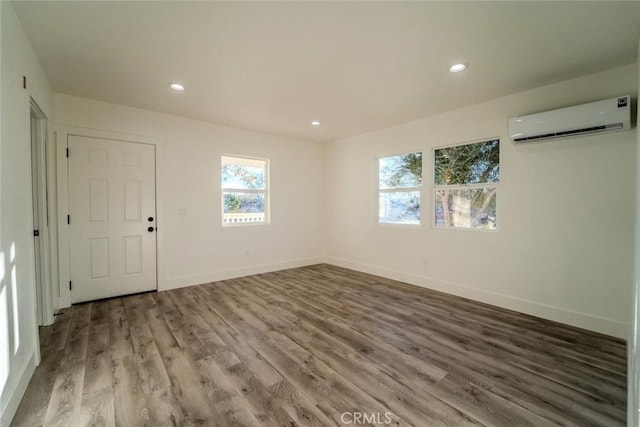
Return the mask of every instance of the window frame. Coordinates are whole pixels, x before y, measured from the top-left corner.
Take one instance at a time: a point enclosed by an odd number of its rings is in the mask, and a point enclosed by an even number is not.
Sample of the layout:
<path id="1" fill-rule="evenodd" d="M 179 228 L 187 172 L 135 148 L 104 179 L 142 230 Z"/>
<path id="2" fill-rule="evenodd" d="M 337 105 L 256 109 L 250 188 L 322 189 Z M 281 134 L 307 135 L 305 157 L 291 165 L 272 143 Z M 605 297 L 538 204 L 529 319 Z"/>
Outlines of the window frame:
<path id="1" fill-rule="evenodd" d="M 220 161 L 219 177 L 220 181 L 220 197 L 221 227 L 260 226 L 269 225 L 271 220 L 270 209 L 270 159 L 259 157 L 231 154 L 220 154 Z M 222 176 L 223 164 L 238 164 L 229 162 L 225 163 L 224 158 L 264 162 L 264 189 L 249 189 L 230 187 L 224 187 Z M 239 222 L 225 222 L 225 212 L 224 197 L 226 193 L 264 194 L 264 221 Z"/>
<path id="2" fill-rule="evenodd" d="M 500 208 L 499 185 L 502 180 L 502 150 L 499 150 L 499 158 L 500 174 L 499 181 L 495 183 L 456 184 L 454 185 L 437 185 L 435 174 L 436 151 L 442 149 L 460 146 L 478 144 L 497 140 L 501 148 L 502 139 L 498 135 L 493 137 L 483 138 L 470 141 L 443 145 L 432 147 L 430 163 L 431 165 L 431 182 L 432 188 L 431 195 L 432 199 L 431 214 L 431 228 L 434 230 L 449 231 L 453 231 L 489 233 L 499 233 L 501 221 L 496 220 L 496 227 L 492 229 L 488 228 L 483 228 L 446 226 L 436 225 L 436 207 L 437 199 L 436 195 L 437 191 L 448 190 L 456 191 L 461 190 L 488 189 L 496 189 L 496 218 L 501 210 Z"/>
<path id="3" fill-rule="evenodd" d="M 424 173 L 424 165 L 425 159 L 424 154 L 424 150 L 420 149 L 413 150 L 394 154 L 387 154 L 376 157 L 376 223 L 381 226 L 400 227 L 422 227 L 423 223 L 423 205 Z M 415 154 L 420 153 L 422 157 L 422 173 L 420 186 L 416 187 L 381 188 L 380 187 L 380 160 L 385 158 L 405 156 L 411 154 Z M 420 205 L 419 210 L 420 217 L 418 223 L 384 222 L 380 221 L 380 195 L 383 193 L 407 193 L 410 192 L 418 192 Z"/>

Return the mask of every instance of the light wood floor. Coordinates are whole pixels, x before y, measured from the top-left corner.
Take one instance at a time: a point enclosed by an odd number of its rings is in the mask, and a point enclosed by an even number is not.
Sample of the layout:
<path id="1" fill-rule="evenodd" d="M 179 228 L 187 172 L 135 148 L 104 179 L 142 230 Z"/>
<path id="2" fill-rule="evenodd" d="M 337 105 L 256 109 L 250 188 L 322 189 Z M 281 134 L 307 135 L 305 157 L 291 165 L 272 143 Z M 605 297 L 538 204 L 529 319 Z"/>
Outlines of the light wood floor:
<path id="1" fill-rule="evenodd" d="M 346 425 L 366 414 L 382 424 L 427 426 L 446 425 L 593 425 L 612 426 L 625 424 L 626 349 L 623 341 L 381 278 L 326 265 L 318 265 L 157 293 L 145 294 L 77 305 L 65 310 L 54 325 L 41 329 L 42 358 L 13 423 L 17 426 L 146 425 L 247 425 L 313 426 Z"/>

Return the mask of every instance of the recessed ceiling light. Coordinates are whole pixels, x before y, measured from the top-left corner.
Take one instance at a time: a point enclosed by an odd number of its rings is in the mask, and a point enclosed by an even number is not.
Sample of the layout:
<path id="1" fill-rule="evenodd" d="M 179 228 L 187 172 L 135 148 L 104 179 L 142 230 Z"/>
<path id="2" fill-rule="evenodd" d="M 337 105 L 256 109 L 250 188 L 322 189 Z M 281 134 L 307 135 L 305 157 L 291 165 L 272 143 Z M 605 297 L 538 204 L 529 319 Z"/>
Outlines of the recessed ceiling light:
<path id="1" fill-rule="evenodd" d="M 171 90 L 180 92 L 185 90 L 185 88 L 182 84 L 178 83 L 171 83 L 170 82 L 169 87 Z"/>
<path id="2" fill-rule="evenodd" d="M 320 126 L 320 122 L 316 120 L 315 120 L 311 122 L 311 125 L 314 126 Z"/>
<path id="3" fill-rule="evenodd" d="M 464 71 L 467 68 L 468 64 L 464 63 L 457 63 L 459 64 L 455 64 L 450 67 L 449 68 L 449 72 L 456 73 Z"/>

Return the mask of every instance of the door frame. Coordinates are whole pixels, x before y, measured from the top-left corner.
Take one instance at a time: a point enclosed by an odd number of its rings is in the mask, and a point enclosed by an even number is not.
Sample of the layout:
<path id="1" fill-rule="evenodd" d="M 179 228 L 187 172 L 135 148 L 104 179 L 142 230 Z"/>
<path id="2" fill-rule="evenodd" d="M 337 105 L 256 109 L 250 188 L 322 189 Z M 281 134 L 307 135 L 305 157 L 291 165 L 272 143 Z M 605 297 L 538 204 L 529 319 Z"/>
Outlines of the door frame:
<path id="1" fill-rule="evenodd" d="M 163 167 L 164 161 L 164 140 L 158 137 L 120 133 L 86 128 L 59 125 L 55 127 L 56 141 L 57 175 L 57 187 L 59 270 L 58 309 L 71 306 L 71 293 L 69 288 L 70 276 L 70 250 L 69 227 L 67 223 L 67 216 L 69 211 L 68 160 L 66 156 L 69 136 L 74 136 L 114 140 L 124 142 L 151 144 L 155 146 L 156 229 L 156 273 L 157 289 L 162 289 L 165 281 L 164 242 L 164 213 L 163 184 L 162 179 L 164 175 Z"/>
<path id="2" fill-rule="evenodd" d="M 32 97 L 30 103 L 30 124 L 29 128 L 31 151 L 32 194 L 33 220 L 34 231 L 39 229 L 39 236 L 34 241 L 34 259 L 36 286 L 37 318 L 38 325 L 49 325 L 53 323 L 54 317 L 54 311 L 52 293 L 53 286 L 52 261 L 55 254 L 51 246 L 54 239 L 53 233 L 56 227 L 50 223 L 53 219 L 50 208 L 51 193 L 52 187 L 50 183 L 50 163 L 48 133 L 48 121 L 46 116 Z M 31 119 L 35 120 L 35 126 L 31 123 Z"/>

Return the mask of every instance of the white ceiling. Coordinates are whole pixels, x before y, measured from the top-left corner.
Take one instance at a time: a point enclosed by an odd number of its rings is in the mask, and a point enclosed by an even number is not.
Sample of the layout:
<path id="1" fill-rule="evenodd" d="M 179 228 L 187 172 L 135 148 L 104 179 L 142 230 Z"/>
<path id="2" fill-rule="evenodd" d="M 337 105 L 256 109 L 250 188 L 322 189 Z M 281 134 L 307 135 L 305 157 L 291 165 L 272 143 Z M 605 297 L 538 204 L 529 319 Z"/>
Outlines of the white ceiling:
<path id="1" fill-rule="evenodd" d="M 334 140 L 570 78 L 629 63 L 635 61 L 640 27 L 640 2 L 177 2 L 19 2 L 13 3 L 55 91 L 253 130 L 317 141 Z M 449 65 L 461 61 L 470 63 L 468 70 L 456 75 L 446 72 Z M 171 93 L 166 86 L 171 80 L 186 84 L 185 93 Z M 323 123 L 317 128 L 309 125 L 315 118 Z"/>

